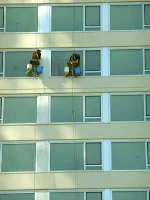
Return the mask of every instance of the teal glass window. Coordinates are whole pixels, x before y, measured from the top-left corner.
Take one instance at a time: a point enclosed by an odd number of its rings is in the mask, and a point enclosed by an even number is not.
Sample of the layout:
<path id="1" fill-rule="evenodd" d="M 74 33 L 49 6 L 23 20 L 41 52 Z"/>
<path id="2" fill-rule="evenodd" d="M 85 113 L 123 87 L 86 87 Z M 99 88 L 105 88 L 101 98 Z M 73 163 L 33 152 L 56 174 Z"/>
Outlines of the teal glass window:
<path id="1" fill-rule="evenodd" d="M 84 170 L 84 166 L 83 149 L 83 143 L 62 143 L 58 144 L 54 143 L 51 143 L 50 146 L 50 170 L 53 171 L 71 170 Z"/>
<path id="2" fill-rule="evenodd" d="M 120 49 L 118 50 L 110 50 L 110 75 L 142 75 L 143 73 L 143 53 L 142 49 Z"/>
<path id="3" fill-rule="evenodd" d="M 144 25 L 145 29 L 150 29 L 150 4 L 146 5 L 144 5 Z"/>
<path id="4" fill-rule="evenodd" d="M 84 193 L 82 192 L 50 192 L 50 199 L 48 200 L 84 200 Z"/>
<path id="5" fill-rule="evenodd" d="M 0 194 L 0 199 L 3 200 L 21 200 L 19 199 L 24 200 L 34 200 L 35 198 L 34 197 L 34 193 L 16 193 L 10 194 L 12 193 L 8 194 Z"/>
<path id="6" fill-rule="evenodd" d="M 2 7 L 0 7 L 0 28 L 4 28 L 4 8 Z"/>
<path id="7" fill-rule="evenodd" d="M 102 200 L 102 192 L 86 192 L 86 200 Z"/>
<path id="8" fill-rule="evenodd" d="M 3 52 L 0 52 L 0 73 L 3 73 Z"/>
<path id="9" fill-rule="evenodd" d="M 111 98 L 111 121 L 144 121 L 144 96 L 142 95 L 112 95 Z"/>
<path id="10" fill-rule="evenodd" d="M 146 162 L 145 147 L 145 143 L 143 142 L 112 142 L 111 146 L 112 154 L 112 170 L 142 170 L 146 169 Z"/>
<path id="11" fill-rule="evenodd" d="M 147 192 L 145 191 L 112 191 L 112 200 L 142 200 L 140 199 L 144 200 L 147 200 Z"/>
<path id="12" fill-rule="evenodd" d="M 36 153 L 36 145 L 34 144 L 2 144 L 2 172 L 8 172 L 31 171 L 35 171 Z"/>
<path id="13" fill-rule="evenodd" d="M 83 97 L 79 96 L 73 96 L 75 97 L 69 96 L 52 96 L 51 99 L 51 122 L 83 122 Z"/>
<path id="14" fill-rule="evenodd" d="M 83 7 L 81 6 L 57 6 L 53 6 L 52 9 L 52 31 L 83 31 Z"/>
<path id="15" fill-rule="evenodd" d="M 4 123 L 36 123 L 37 119 L 37 97 L 5 97 L 4 100 Z"/>
<path id="16" fill-rule="evenodd" d="M 87 28 L 88 26 L 88 30 L 86 29 L 84 30 L 88 31 L 89 29 L 89 32 L 91 28 L 93 30 L 95 27 L 97 30 L 97 27 L 100 27 L 101 23 L 99 22 L 101 21 L 100 16 L 100 6 L 85 6 L 85 27 Z M 100 28 L 98 29 L 99 31 L 100 29 Z"/>
<path id="17" fill-rule="evenodd" d="M 142 29 L 142 5 L 111 5 L 110 8 L 110 30 L 135 30 Z"/>
<path id="18" fill-rule="evenodd" d="M 38 7 L 7 7 L 6 10 L 6 32 L 37 32 L 38 30 Z M 24 42 L 26 41 L 21 41 Z"/>

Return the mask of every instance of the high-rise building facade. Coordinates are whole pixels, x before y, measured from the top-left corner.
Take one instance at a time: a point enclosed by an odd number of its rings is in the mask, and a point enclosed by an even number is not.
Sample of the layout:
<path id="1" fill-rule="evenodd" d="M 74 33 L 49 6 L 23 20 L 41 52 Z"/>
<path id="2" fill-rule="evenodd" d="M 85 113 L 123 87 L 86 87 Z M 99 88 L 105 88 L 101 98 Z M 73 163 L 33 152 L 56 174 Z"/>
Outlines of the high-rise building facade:
<path id="1" fill-rule="evenodd" d="M 7 200 L 140 200 L 150 200 L 150 1 L 109 0 L 0 0 L 0 200 Z M 27 77 L 25 73 L 33 51 L 41 48 L 42 54 L 41 64 L 44 68 L 43 74 L 38 77 Z M 81 61 L 80 66 L 82 75 L 78 77 L 64 77 L 64 69 L 69 58 L 73 52 L 80 54 Z"/>

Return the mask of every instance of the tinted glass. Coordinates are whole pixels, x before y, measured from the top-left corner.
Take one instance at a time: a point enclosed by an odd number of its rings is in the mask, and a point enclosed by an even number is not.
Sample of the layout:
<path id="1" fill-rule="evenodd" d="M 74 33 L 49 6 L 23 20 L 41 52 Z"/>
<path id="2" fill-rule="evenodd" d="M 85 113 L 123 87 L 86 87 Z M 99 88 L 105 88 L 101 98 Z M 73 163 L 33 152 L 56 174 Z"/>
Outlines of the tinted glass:
<path id="1" fill-rule="evenodd" d="M 85 9 L 85 25 L 88 26 L 100 26 L 100 7 L 98 6 L 86 6 Z"/>
<path id="2" fill-rule="evenodd" d="M 101 69 L 101 60 L 100 51 L 98 50 L 95 50 L 91 51 L 85 51 L 85 71 L 100 71 Z"/>
<path id="3" fill-rule="evenodd" d="M 86 164 L 89 165 L 101 165 L 101 143 L 86 143 Z"/>

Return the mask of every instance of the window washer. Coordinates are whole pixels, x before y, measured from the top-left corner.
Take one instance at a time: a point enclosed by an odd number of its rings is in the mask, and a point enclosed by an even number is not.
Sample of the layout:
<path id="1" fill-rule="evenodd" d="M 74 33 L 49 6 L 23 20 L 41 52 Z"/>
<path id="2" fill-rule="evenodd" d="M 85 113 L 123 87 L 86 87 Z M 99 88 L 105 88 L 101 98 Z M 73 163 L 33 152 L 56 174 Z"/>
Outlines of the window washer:
<path id="1" fill-rule="evenodd" d="M 32 76 L 32 72 L 35 72 L 35 76 L 38 77 L 39 75 L 38 70 L 37 72 L 37 68 L 40 64 L 41 54 L 41 50 L 36 50 L 38 51 L 34 51 L 32 55 L 32 59 L 30 61 L 30 65 L 32 65 L 32 67 L 29 67 L 27 70 L 26 75 L 28 76 Z"/>
<path id="2" fill-rule="evenodd" d="M 76 76 L 75 72 L 75 68 L 79 67 L 80 65 L 80 55 L 78 54 L 72 54 L 68 62 L 67 63 L 67 64 L 69 68 L 68 71 L 66 67 L 65 66 L 64 72 L 65 70 L 65 75 L 66 77 L 69 76 L 73 76 L 71 75 Z"/>

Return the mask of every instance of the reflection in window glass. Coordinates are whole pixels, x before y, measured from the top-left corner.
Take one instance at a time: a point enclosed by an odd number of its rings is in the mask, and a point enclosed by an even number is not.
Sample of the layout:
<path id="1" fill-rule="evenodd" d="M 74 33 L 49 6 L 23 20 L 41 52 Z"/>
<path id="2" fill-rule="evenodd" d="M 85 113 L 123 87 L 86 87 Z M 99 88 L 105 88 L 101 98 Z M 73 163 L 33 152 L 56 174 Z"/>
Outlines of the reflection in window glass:
<path id="1" fill-rule="evenodd" d="M 110 8 L 110 30 L 133 30 L 142 29 L 142 5 L 111 5 Z"/>
<path id="2" fill-rule="evenodd" d="M 98 6 L 86 6 L 85 9 L 85 26 L 100 26 L 100 7 Z"/>

